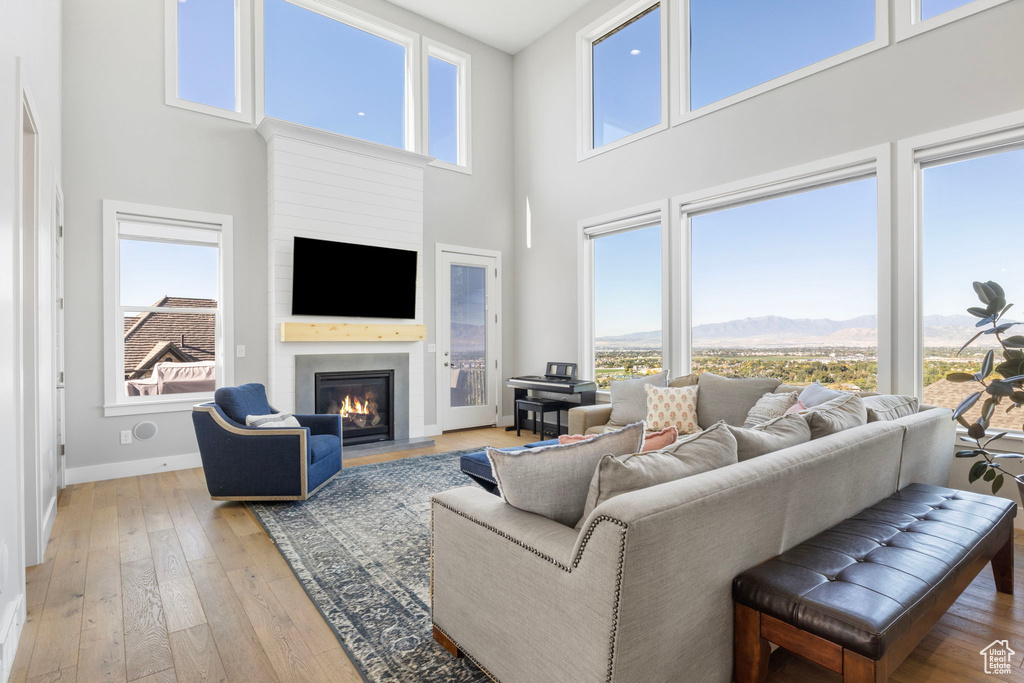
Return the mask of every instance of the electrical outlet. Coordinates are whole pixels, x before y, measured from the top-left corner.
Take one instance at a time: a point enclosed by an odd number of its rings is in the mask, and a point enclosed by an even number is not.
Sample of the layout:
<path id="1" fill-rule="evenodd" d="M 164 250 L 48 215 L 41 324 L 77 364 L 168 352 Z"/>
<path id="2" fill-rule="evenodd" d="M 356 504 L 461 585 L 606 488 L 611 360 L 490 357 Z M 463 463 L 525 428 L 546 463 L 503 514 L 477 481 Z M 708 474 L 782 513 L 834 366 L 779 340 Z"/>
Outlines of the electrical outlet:
<path id="1" fill-rule="evenodd" d="M 236 345 L 236 357 L 240 358 L 244 358 L 246 355 L 246 349 L 245 345 Z"/>
<path id="2" fill-rule="evenodd" d="M 120 445 L 128 445 L 132 443 L 132 430 L 120 430 Z"/>

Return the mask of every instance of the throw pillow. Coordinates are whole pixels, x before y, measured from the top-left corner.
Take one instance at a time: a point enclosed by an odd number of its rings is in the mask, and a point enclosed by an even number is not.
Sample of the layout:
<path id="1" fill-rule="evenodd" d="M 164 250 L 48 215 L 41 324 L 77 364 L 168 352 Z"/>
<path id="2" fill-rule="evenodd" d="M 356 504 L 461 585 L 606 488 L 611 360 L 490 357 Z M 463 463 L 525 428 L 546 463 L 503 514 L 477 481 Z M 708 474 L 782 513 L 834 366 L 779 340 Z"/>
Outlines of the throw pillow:
<path id="1" fill-rule="evenodd" d="M 802 415 L 787 415 L 770 421 L 752 428 L 728 427 L 737 441 L 737 457 L 740 462 L 769 453 L 810 441 L 811 437 L 810 427 Z"/>
<path id="2" fill-rule="evenodd" d="M 736 426 L 742 426 L 749 411 L 766 392 L 771 392 L 782 382 L 773 378 L 742 378 L 732 379 L 708 373 L 702 373 L 698 383 L 700 389 L 697 402 L 698 423 L 701 428 L 707 428 L 720 421 Z"/>
<path id="3" fill-rule="evenodd" d="M 583 511 L 592 477 L 598 462 L 606 454 L 621 455 L 635 453 L 641 448 L 644 431 L 643 422 L 637 422 L 619 430 L 567 445 L 557 445 L 512 451 L 502 451 L 488 447 L 486 451 L 501 498 L 514 507 L 541 515 L 568 526 L 575 524 Z"/>
<path id="4" fill-rule="evenodd" d="M 695 475 L 732 464 L 737 463 L 737 442 L 725 423 L 719 423 L 704 431 L 681 439 L 671 446 L 651 452 L 618 456 L 606 455 L 602 457 L 593 474 L 582 515 L 575 527 L 580 528 L 593 510 L 603 502 L 618 495 Z"/>
<path id="5" fill-rule="evenodd" d="M 806 411 L 808 408 L 803 403 L 798 400 L 796 403 L 785 411 L 784 415 L 789 415 L 794 413 Z"/>
<path id="6" fill-rule="evenodd" d="M 697 408 L 698 386 L 672 387 L 658 387 L 645 385 L 647 411 L 646 424 L 648 429 L 659 431 L 672 426 L 676 427 L 679 432 L 686 434 L 699 431 L 697 416 Z"/>
<path id="7" fill-rule="evenodd" d="M 248 415 L 245 419 L 246 426 L 260 428 L 300 428 L 301 426 L 297 419 L 291 413 L 280 413 L 265 415 Z"/>
<path id="8" fill-rule="evenodd" d="M 612 409 L 609 419 L 609 425 L 622 426 L 645 420 L 646 412 L 645 386 L 649 385 L 662 387 L 666 385 L 667 372 L 662 372 L 654 375 L 628 380 L 614 381 L 610 383 L 610 394 Z"/>
<path id="9" fill-rule="evenodd" d="M 799 386 L 782 383 L 775 389 L 775 393 L 786 393 L 797 392 L 798 394 L 804 390 L 805 386 Z"/>
<path id="10" fill-rule="evenodd" d="M 742 427 L 749 428 L 764 424 L 771 420 L 785 415 L 787 410 L 798 402 L 798 395 L 795 391 L 790 393 L 765 393 L 749 411 Z"/>
<path id="11" fill-rule="evenodd" d="M 815 382 L 803 389 L 799 396 L 799 401 L 804 404 L 807 408 L 812 408 L 844 395 L 845 392 L 829 389 L 819 383 Z"/>
<path id="12" fill-rule="evenodd" d="M 801 414 L 809 425 L 812 439 L 816 439 L 867 423 L 867 411 L 863 399 L 853 394 L 843 394 L 827 402 L 810 408 L 805 412 Z"/>
<path id="13" fill-rule="evenodd" d="M 673 444 L 678 438 L 678 430 L 674 425 L 660 431 L 647 433 L 645 435 L 641 452 L 645 452 L 658 449 Z M 559 435 L 558 440 L 560 445 L 565 445 L 594 438 L 595 434 L 588 435 Z"/>
<path id="14" fill-rule="evenodd" d="M 877 395 L 863 398 L 867 411 L 867 422 L 884 421 L 889 421 L 916 414 L 920 406 L 919 401 L 915 396 L 897 395 Z"/>
<path id="15" fill-rule="evenodd" d="M 668 380 L 667 386 L 672 387 L 679 387 L 692 386 L 697 384 L 699 380 L 699 373 L 694 373 L 676 378 Z"/>

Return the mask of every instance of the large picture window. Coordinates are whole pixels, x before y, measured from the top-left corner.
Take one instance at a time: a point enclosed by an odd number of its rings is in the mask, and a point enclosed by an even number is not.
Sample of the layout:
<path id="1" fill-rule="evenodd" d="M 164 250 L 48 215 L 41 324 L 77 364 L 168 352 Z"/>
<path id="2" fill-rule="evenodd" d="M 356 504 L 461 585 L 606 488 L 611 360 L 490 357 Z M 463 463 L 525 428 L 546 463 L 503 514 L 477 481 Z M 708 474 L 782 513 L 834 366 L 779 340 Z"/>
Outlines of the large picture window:
<path id="1" fill-rule="evenodd" d="M 1014 266 L 1013 259 L 997 247 L 1006 244 L 1008 237 L 1019 233 L 1024 226 L 1024 149 L 1015 149 L 978 157 L 974 153 L 923 164 L 921 172 L 922 326 L 924 403 L 953 408 L 978 387 L 973 383 L 953 383 L 944 378 L 951 372 L 976 373 L 987 350 L 1001 348 L 993 335 L 983 335 L 960 354 L 959 348 L 977 333 L 977 319 L 966 312 L 967 308 L 979 305 L 972 286 L 973 281 L 995 281 L 1004 288 L 1009 302 L 1024 305 L 1024 271 Z M 996 410 L 989 423 L 993 428 L 1021 430 L 1024 418 L 1021 413 Z M 980 414 L 980 403 L 965 416 L 973 423 Z M 1007 320 L 1020 320 L 1011 312 Z M 1023 334 L 1012 329 L 1006 335 Z"/>
<path id="2" fill-rule="evenodd" d="M 592 295 L 593 307 L 593 340 L 594 376 L 600 389 L 607 389 L 611 381 L 643 376 L 660 372 L 663 366 L 662 305 L 662 229 L 660 224 L 647 225 L 605 232 L 595 231 L 586 237 L 591 241 L 593 271 Z"/>
<path id="3" fill-rule="evenodd" d="M 817 381 L 837 389 L 876 390 L 878 381 L 877 252 L 877 190 L 875 177 L 864 177 L 835 185 L 812 187 L 798 192 L 689 215 L 690 235 L 692 371 L 744 377 L 764 376 L 799 385 Z"/>
<path id="4" fill-rule="evenodd" d="M 230 382 L 230 371 L 225 354 L 230 336 L 227 323 L 230 292 L 226 273 L 229 269 L 230 218 L 192 214 L 106 202 L 108 309 L 107 317 L 110 365 L 107 369 L 107 412 L 122 407 L 133 413 L 133 409 L 211 395 L 216 388 Z"/>

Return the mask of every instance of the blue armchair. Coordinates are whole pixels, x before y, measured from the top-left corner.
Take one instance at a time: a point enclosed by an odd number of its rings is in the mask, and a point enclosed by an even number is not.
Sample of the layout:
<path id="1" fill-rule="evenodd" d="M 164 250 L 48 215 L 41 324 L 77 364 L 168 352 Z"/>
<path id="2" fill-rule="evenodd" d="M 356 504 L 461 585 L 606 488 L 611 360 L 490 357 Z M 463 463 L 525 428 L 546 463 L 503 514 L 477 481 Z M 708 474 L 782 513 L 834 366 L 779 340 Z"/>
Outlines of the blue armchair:
<path id="1" fill-rule="evenodd" d="M 193 421 L 209 492 L 213 500 L 307 500 L 342 470 L 341 415 L 295 415 L 301 428 L 258 428 L 245 426 L 246 416 L 277 413 L 269 404 L 262 384 L 247 384 L 237 387 L 220 388 L 215 393 L 214 402 L 193 406 Z"/>

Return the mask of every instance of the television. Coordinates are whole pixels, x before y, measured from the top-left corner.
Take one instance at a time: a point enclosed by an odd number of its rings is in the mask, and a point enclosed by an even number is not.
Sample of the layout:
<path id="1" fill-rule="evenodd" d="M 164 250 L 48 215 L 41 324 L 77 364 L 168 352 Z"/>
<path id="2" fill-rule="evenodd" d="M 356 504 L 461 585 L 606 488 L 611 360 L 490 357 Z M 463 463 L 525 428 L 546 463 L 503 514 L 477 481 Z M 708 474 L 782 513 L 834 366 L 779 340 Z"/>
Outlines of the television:
<path id="1" fill-rule="evenodd" d="M 299 237 L 294 237 L 292 315 L 339 316 L 408 319 L 415 318 L 417 267 L 417 252 L 413 251 Z"/>

